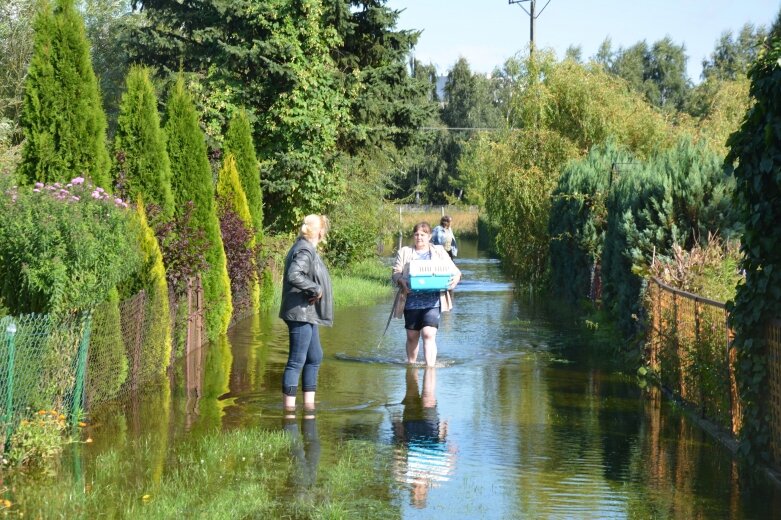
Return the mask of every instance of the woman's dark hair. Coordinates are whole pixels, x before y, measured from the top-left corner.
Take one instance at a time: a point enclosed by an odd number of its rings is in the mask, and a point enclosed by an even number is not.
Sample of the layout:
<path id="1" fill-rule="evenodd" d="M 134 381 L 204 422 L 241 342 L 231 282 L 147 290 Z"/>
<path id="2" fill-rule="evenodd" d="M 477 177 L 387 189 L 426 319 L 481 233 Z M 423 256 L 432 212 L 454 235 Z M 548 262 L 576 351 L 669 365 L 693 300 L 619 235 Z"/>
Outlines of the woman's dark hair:
<path id="1" fill-rule="evenodd" d="M 452 219 L 450 216 L 446 215 L 443 216 L 442 217 L 440 223 L 442 225 L 446 225 L 444 224 L 449 223 L 453 220 Z"/>
<path id="2" fill-rule="evenodd" d="M 422 230 L 427 233 L 430 234 L 432 233 L 431 228 L 428 222 L 423 221 L 416 224 L 413 229 L 413 234 L 420 230 Z"/>

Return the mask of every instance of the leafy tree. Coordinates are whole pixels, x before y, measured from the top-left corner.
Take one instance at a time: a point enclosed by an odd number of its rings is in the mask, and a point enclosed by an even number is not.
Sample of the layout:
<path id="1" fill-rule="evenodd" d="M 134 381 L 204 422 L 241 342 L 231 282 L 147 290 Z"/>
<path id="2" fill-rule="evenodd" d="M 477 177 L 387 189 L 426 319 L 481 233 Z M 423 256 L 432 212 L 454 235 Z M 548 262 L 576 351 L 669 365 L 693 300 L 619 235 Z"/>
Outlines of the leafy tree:
<path id="1" fill-rule="evenodd" d="M 726 31 L 722 34 L 709 58 L 703 60 L 702 64 L 703 68 L 702 75 L 703 79 L 733 80 L 744 79 L 752 63 L 757 59 L 762 41 L 768 35 L 766 30 L 763 26 L 757 27 L 747 22 L 741 29 L 737 36 L 733 37 L 732 31 Z"/>
<path id="2" fill-rule="evenodd" d="M 349 99 L 352 125 L 341 137 L 340 148 L 353 155 L 371 147 L 394 147 L 400 151 L 414 144 L 419 137 L 417 128 L 426 122 L 434 110 L 429 95 L 430 79 L 417 73 L 418 64 L 407 62 L 409 54 L 418 41 L 420 31 L 395 30 L 400 12 L 387 7 L 387 0 L 329 0 L 325 13 L 329 24 L 335 28 L 342 42 L 330 51 Z"/>
<path id="3" fill-rule="evenodd" d="M 33 51 L 34 32 L 32 22 L 37 4 L 36 0 L 6 0 L 0 4 L 0 145 L 18 143 L 22 137 L 19 127 L 22 107 L 24 81 Z"/>
<path id="4" fill-rule="evenodd" d="M 650 46 L 644 41 L 640 42 L 626 49 L 620 49 L 611 60 L 610 71 L 618 76 L 627 80 L 631 87 L 645 95 L 649 102 L 655 106 L 668 110 L 681 110 L 685 104 L 690 86 L 686 74 L 686 63 L 687 59 L 684 46 L 675 44 L 668 36 Z"/>
<path id="5" fill-rule="evenodd" d="M 753 104 L 748 110 L 741 126 L 728 140 L 729 152 L 725 162 L 731 169 L 737 184 L 734 201 L 744 226 L 741 242 L 743 255 L 742 267 L 745 272 L 745 283 L 739 286 L 734 302 L 730 306 L 730 324 L 735 332 L 734 346 L 737 350 L 736 376 L 743 415 L 740 451 L 752 461 L 770 461 L 769 397 L 767 387 L 769 353 L 764 329 L 768 321 L 781 316 L 781 231 L 778 225 L 781 208 L 781 186 L 778 173 L 781 169 L 781 155 L 779 151 L 781 104 L 778 94 L 781 84 L 781 15 L 779 15 L 748 74 L 751 83 L 750 94 Z"/>
<path id="6" fill-rule="evenodd" d="M 83 21 L 74 6 L 73 0 L 56 0 L 53 7 L 49 2 L 43 2 L 35 21 L 35 36 L 34 53 L 31 60 L 25 85 L 24 103 L 21 122 L 26 140 L 19 172 L 26 182 L 65 181 L 74 176 L 86 176 L 99 186 L 108 187 L 110 162 L 106 146 L 106 119 L 102 109 L 97 80 L 92 68 Z"/>
<path id="7" fill-rule="evenodd" d="M 232 314 L 230 284 L 215 205 L 211 168 L 208 160 L 204 135 L 199 126 L 198 116 L 191 98 L 185 89 L 184 78 L 180 76 L 174 85 L 167 101 L 167 120 L 165 124 L 168 154 L 171 162 L 172 182 L 176 217 L 182 218 L 189 202 L 193 202 L 191 227 L 203 230 L 208 244 L 205 257 L 208 266 L 203 276 L 204 298 L 208 306 L 206 314 L 206 330 L 209 338 L 213 339 L 226 331 Z"/>
<path id="8" fill-rule="evenodd" d="M 517 276 L 528 281 L 543 282 L 547 277 L 549 262 L 549 244 L 548 223 L 552 192 L 556 186 L 560 171 L 569 160 L 580 157 L 593 146 L 614 139 L 615 144 L 640 157 L 648 156 L 655 150 L 669 147 L 675 134 L 658 111 L 654 110 L 635 93 L 627 91 L 625 83 L 597 67 L 585 67 L 571 60 L 557 62 L 549 53 L 537 52 L 532 58 L 521 62 L 518 72 L 513 74 L 513 96 L 506 95 L 508 120 L 509 132 L 482 138 L 471 144 L 461 167 L 475 169 L 462 171 L 467 193 L 482 192 L 488 222 L 499 226 L 496 242 L 497 250 L 515 269 Z"/>
<path id="9" fill-rule="evenodd" d="M 260 3 L 211 0 L 194 4 L 168 0 L 149 0 L 141 2 L 147 20 L 135 32 L 136 43 L 131 50 L 137 58 L 170 71 L 180 69 L 199 74 L 204 80 L 210 98 L 214 93 L 223 98 L 226 107 L 249 107 L 258 119 L 255 129 L 257 149 L 264 162 L 263 179 L 264 197 L 268 210 L 264 216 L 266 222 L 276 229 L 289 230 L 305 213 L 325 211 L 334 205 L 343 188 L 342 176 L 332 168 L 339 131 L 348 121 L 347 107 L 330 52 L 339 42 L 335 29 L 324 25 L 322 4 L 319 0 L 276 0 Z"/>
<path id="10" fill-rule="evenodd" d="M 112 130 L 119 108 L 120 101 L 130 63 L 127 49 L 130 28 L 139 18 L 132 13 L 130 0 L 79 0 L 77 4 L 83 14 L 87 35 L 91 44 L 91 55 L 93 67 L 97 76 L 105 110 Z"/>
<path id="11" fill-rule="evenodd" d="M 171 189 L 171 168 L 157 106 L 157 98 L 149 76 L 149 70 L 139 66 L 133 66 L 127 77 L 127 88 L 122 97 L 114 143 L 113 179 L 120 194 L 130 200 L 136 200 L 140 197 L 145 203 L 150 203 L 160 207 L 166 216 L 171 216 L 174 210 L 173 195 Z"/>
<path id="12" fill-rule="evenodd" d="M 236 167 L 251 215 L 251 227 L 258 238 L 262 236 L 263 224 L 263 203 L 260 185 L 259 163 L 256 154 L 252 137 L 252 130 L 249 115 L 245 110 L 240 110 L 234 114 L 225 136 L 224 148 L 226 156 L 231 153 L 235 159 Z"/>

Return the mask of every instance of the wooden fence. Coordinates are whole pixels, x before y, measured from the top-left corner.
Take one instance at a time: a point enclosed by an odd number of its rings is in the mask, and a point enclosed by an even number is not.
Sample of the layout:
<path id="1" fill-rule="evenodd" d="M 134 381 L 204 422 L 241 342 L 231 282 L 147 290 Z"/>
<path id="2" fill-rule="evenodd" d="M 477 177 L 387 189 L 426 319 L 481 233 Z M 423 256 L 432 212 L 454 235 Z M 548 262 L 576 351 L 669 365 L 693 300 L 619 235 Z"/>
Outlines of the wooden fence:
<path id="1" fill-rule="evenodd" d="M 712 300 L 668 286 L 656 278 L 650 278 L 648 300 L 650 328 L 647 357 L 651 367 L 659 375 L 662 385 L 706 418 L 737 436 L 742 424 L 741 406 L 737 391 L 737 382 L 735 370 L 736 350 L 731 346 L 733 335 L 728 325 L 728 313 L 724 303 Z M 781 320 L 774 320 L 766 325 L 766 333 L 768 378 L 767 383 L 771 437 L 771 452 L 775 468 L 781 468 Z"/>

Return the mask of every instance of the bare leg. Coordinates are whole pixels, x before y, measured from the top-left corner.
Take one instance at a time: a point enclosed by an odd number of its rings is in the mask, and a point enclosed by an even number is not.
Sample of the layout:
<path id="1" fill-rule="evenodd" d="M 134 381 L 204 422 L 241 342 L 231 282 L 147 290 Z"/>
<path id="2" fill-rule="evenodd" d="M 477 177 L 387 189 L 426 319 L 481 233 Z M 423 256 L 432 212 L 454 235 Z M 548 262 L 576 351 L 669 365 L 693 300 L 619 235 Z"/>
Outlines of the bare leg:
<path id="1" fill-rule="evenodd" d="M 424 353 L 427 367 L 432 367 L 436 365 L 437 350 L 436 339 L 437 329 L 436 327 L 426 326 L 422 330 Z"/>
<path id="2" fill-rule="evenodd" d="M 296 395 L 290 396 L 283 394 L 283 402 L 284 414 L 286 418 L 295 418 Z"/>
<path id="3" fill-rule="evenodd" d="M 314 418 L 315 402 L 315 391 L 308 391 L 304 393 L 304 418 Z"/>
<path id="4" fill-rule="evenodd" d="M 417 359 L 419 348 L 420 331 L 406 329 L 407 337 L 406 343 L 407 361 L 409 363 L 415 363 Z"/>

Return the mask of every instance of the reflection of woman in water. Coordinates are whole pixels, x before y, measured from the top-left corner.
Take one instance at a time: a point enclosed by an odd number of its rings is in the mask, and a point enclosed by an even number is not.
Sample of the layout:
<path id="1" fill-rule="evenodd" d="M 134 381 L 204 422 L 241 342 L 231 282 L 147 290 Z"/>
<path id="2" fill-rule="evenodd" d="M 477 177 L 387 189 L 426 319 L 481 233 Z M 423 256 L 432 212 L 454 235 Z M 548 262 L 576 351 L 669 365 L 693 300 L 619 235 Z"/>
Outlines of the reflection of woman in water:
<path id="1" fill-rule="evenodd" d="M 283 429 L 290 435 L 292 444 L 291 453 L 295 464 L 296 470 L 293 475 L 293 485 L 302 491 L 312 487 L 316 483 L 317 473 L 321 449 L 314 416 L 304 415 L 301 428 L 304 435 L 299 434 L 299 428 L 296 419 L 284 418 Z"/>
<path id="2" fill-rule="evenodd" d="M 402 403 L 404 407 L 401 418 L 393 418 L 393 437 L 396 444 L 397 479 L 410 485 L 411 505 L 420 508 L 425 507 L 429 489 L 449 480 L 453 467 L 455 452 L 447 445 L 447 421 L 440 421 L 436 403 L 435 389 L 436 383 L 436 367 L 425 367 L 422 394 L 418 390 L 418 368 L 408 367 L 406 375 L 406 394 Z"/>

